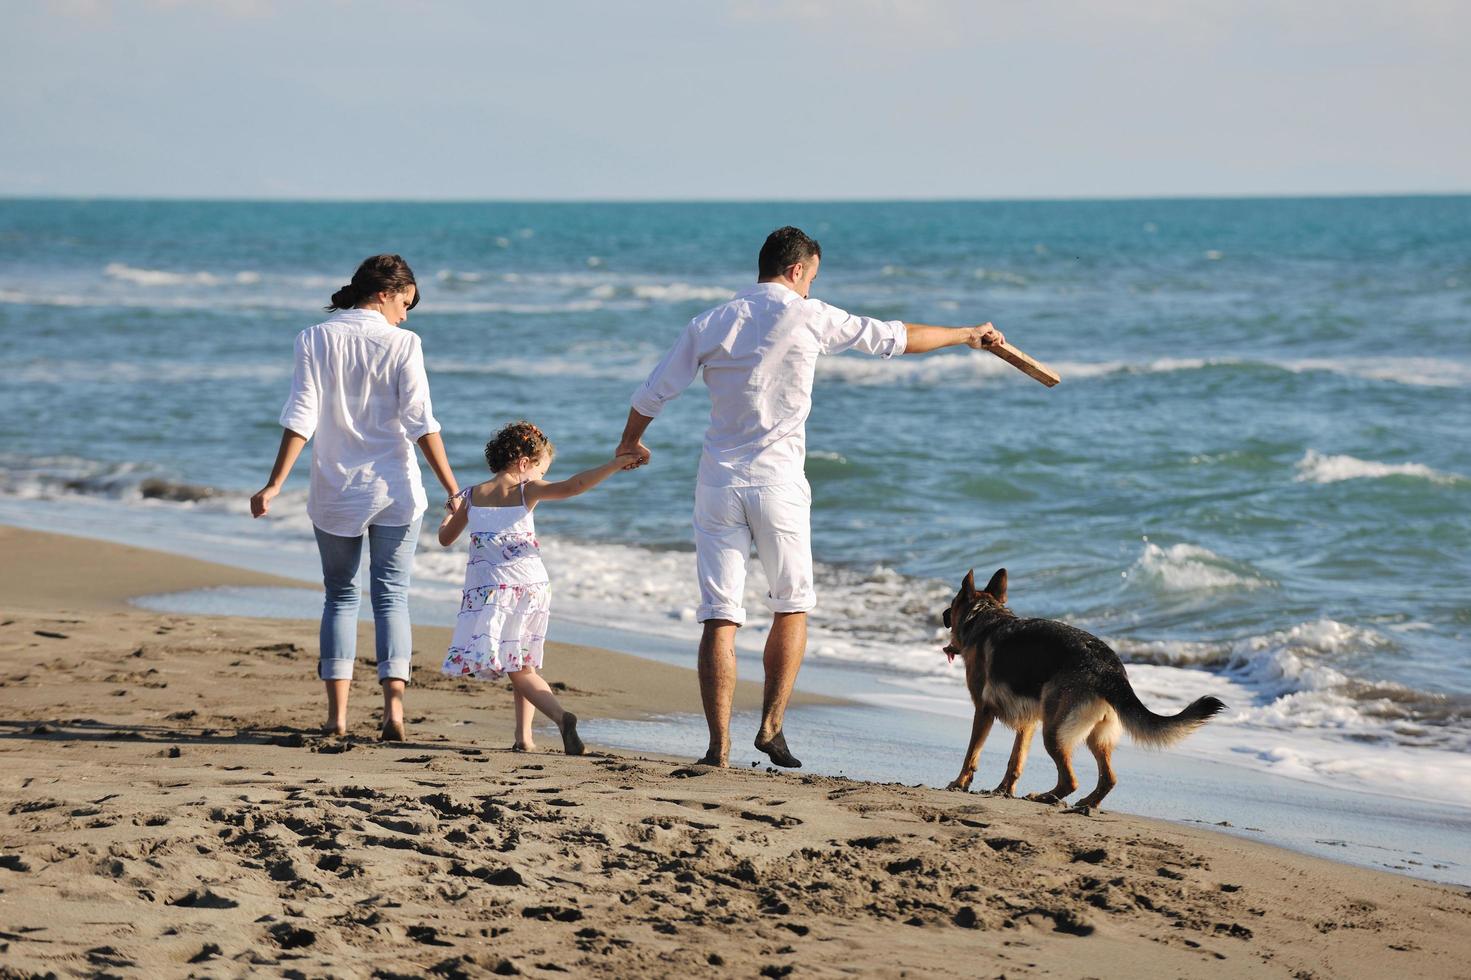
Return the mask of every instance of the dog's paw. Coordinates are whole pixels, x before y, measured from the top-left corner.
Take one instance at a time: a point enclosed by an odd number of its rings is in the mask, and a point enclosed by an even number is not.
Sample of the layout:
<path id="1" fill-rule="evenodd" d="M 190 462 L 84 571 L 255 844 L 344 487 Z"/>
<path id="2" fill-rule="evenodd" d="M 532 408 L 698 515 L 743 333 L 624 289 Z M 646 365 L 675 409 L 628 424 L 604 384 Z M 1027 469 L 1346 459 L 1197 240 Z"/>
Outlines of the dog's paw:
<path id="1" fill-rule="evenodd" d="M 1034 793 L 1024 797 L 1029 801 L 1051 806 L 1057 805 L 1063 802 L 1065 798 L 1051 792 L 1044 793 Z"/>
<path id="2" fill-rule="evenodd" d="M 1014 785 L 1002 784 L 991 790 L 986 793 L 987 796 L 1002 798 L 1014 798 Z"/>
<path id="3" fill-rule="evenodd" d="M 1073 814 L 1087 816 L 1091 816 L 1095 810 L 1095 806 L 1083 803 L 1078 804 L 1067 808 L 1062 812 L 1069 814 Z"/>
<path id="4" fill-rule="evenodd" d="M 947 785 L 946 789 L 950 791 L 967 792 L 970 786 L 970 780 L 963 780 L 958 778 L 953 780 Z"/>

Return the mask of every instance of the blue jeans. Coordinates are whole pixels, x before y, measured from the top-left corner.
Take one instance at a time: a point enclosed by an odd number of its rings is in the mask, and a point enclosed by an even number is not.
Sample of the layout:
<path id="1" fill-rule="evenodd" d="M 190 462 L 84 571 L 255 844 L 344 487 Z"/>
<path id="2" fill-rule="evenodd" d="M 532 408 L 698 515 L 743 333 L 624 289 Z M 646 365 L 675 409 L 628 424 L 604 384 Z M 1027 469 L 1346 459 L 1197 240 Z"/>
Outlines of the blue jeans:
<path id="1" fill-rule="evenodd" d="M 378 677 L 381 682 L 388 679 L 410 679 L 411 631 L 407 600 L 411 572 L 421 521 L 405 526 L 370 526 L 365 536 L 369 545 L 370 600 L 374 612 Z M 325 598 L 320 630 L 319 677 L 323 680 L 351 680 L 355 658 L 360 591 L 357 583 L 364 536 L 342 537 L 314 528 L 322 564 Z"/>

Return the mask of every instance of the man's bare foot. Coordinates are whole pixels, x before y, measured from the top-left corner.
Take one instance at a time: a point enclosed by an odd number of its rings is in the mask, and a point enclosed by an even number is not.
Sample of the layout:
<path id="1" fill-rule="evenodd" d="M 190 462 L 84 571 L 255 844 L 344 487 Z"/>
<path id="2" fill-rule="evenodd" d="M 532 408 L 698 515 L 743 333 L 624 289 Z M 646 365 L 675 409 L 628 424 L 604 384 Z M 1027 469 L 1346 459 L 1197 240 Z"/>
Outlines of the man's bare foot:
<path id="1" fill-rule="evenodd" d="M 576 715 L 570 712 L 564 712 L 560 728 L 565 754 L 571 756 L 582 755 L 586 749 L 576 730 L 577 720 Z"/>
<path id="2" fill-rule="evenodd" d="M 709 751 L 693 764 L 721 768 L 728 767 L 728 758 L 713 751 Z"/>
<path id="3" fill-rule="evenodd" d="M 390 721 L 384 723 L 380 736 L 379 742 L 404 742 L 406 737 L 402 722 L 396 722 Z"/>
<path id="4" fill-rule="evenodd" d="M 333 723 L 328 723 L 321 726 L 319 730 L 320 734 L 329 737 L 345 737 L 347 734 L 347 726 Z"/>
<path id="5" fill-rule="evenodd" d="M 783 733 L 778 731 L 764 740 L 758 735 L 754 743 L 756 748 L 769 756 L 772 763 L 778 766 L 788 768 L 801 768 L 802 763 L 791 754 L 785 742 Z"/>

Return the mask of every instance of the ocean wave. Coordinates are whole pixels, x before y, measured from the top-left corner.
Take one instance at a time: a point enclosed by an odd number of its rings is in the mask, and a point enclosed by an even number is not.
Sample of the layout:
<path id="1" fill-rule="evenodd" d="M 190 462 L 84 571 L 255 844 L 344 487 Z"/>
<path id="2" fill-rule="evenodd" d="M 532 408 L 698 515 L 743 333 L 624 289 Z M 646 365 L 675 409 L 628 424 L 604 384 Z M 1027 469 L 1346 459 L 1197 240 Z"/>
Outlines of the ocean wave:
<path id="1" fill-rule="evenodd" d="M 34 500 L 53 499 L 64 496 L 98 497 L 121 502 L 151 502 L 193 504 L 209 501 L 221 503 L 229 499 L 240 498 L 239 510 L 248 509 L 240 496 L 210 486 L 179 481 L 148 464 L 135 462 L 105 463 L 65 456 L 31 458 L 0 454 L 0 496 Z"/>
<path id="2" fill-rule="evenodd" d="M 1225 588 L 1240 589 L 1254 589 L 1272 585 L 1270 581 L 1256 575 L 1205 548 L 1187 543 L 1179 543 L 1164 547 L 1146 541 L 1143 551 L 1126 576 L 1134 581 L 1144 581 L 1165 592 L 1192 592 Z"/>
<path id="3" fill-rule="evenodd" d="M 981 352 L 964 352 L 923 357 L 883 360 L 856 355 L 845 355 L 819 360 L 817 373 L 821 377 L 856 385 L 892 385 L 929 386 L 938 384 L 988 382 L 1000 379 L 1010 380 L 1022 377 L 1016 369 L 998 357 Z M 1093 379 L 1123 373 L 1169 373 L 1194 370 L 1228 362 L 1197 358 L 1160 358 L 1141 364 L 1118 361 L 1094 362 L 1054 361 L 1042 359 L 1065 380 Z"/>
<path id="4" fill-rule="evenodd" d="M 669 303 L 681 303 L 697 301 L 704 302 L 722 303 L 732 298 L 736 293 L 732 290 L 716 286 L 701 286 L 680 282 L 666 284 L 650 283 L 632 285 L 632 294 L 637 298 Z"/>
<path id="5" fill-rule="evenodd" d="M 10 370 L 8 379 L 17 383 L 42 384 L 93 384 L 107 382 L 138 384 L 219 382 L 224 381 L 279 381 L 291 378 L 292 368 L 289 360 L 283 359 L 274 363 L 254 363 L 182 362 L 153 361 L 148 363 L 106 362 L 73 360 L 63 361 L 39 361 L 21 365 Z"/>
<path id="6" fill-rule="evenodd" d="M 637 384 L 644 380 L 656 362 L 652 357 L 636 360 L 619 360 L 603 358 L 560 357 L 538 358 L 497 358 L 481 361 L 458 357 L 452 358 L 431 357 L 426 359 L 426 366 L 431 374 L 488 375 L 493 376 L 614 380 Z"/>
<path id="7" fill-rule="evenodd" d="M 226 314 L 241 310 L 277 310 L 321 314 L 325 299 L 295 299 L 258 291 L 230 296 L 173 296 L 163 295 L 135 296 L 100 293 L 50 292 L 30 292 L 0 288 L 0 303 L 8 305 L 111 309 L 139 309 L 212 312 Z"/>
<path id="8" fill-rule="evenodd" d="M 1279 362 L 1279 366 L 1296 373 L 1318 371 L 1340 374 L 1368 380 L 1385 381 L 1416 387 L 1462 387 L 1471 384 L 1471 363 L 1428 357 L 1344 357 L 1302 359 Z"/>
<path id="9" fill-rule="evenodd" d="M 1409 358 L 1274 360 L 1251 360 L 1232 357 L 1163 357 L 1137 361 L 1114 360 L 1094 362 L 1052 359 L 1037 351 L 1031 351 L 1067 381 L 1088 380 L 1119 375 L 1151 375 L 1234 368 L 1268 368 L 1292 373 L 1327 372 L 1360 379 L 1382 381 L 1417 387 L 1457 387 L 1471 385 L 1471 364 L 1432 359 Z M 883 361 L 851 354 L 819 361 L 818 375 L 847 383 L 861 385 L 929 385 L 945 383 L 971 383 L 1017 376 L 1014 368 L 994 356 L 979 356 L 981 351 Z"/>
<path id="10" fill-rule="evenodd" d="M 105 276 L 111 279 L 146 287 L 181 286 L 258 285 L 264 280 L 263 274 L 253 270 L 242 270 L 231 273 L 213 273 L 206 271 L 180 272 L 135 267 L 115 262 L 107 265 L 103 271 Z"/>
<path id="11" fill-rule="evenodd" d="M 463 272 L 447 269 L 441 269 L 436 274 L 437 281 L 450 284 L 473 284 L 482 282 L 485 277 L 483 273 Z"/>
<path id="12" fill-rule="evenodd" d="M 1360 459 L 1349 455 L 1324 455 L 1310 448 L 1296 465 L 1295 481 L 1325 484 L 1354 479 L 1374 479 L 1397 476 L 1417 478 L 1444 484 L 1465 482 L 1467 478 L 1452 474 L 1442 473 L 1420 463 L 1391 464 Z"/>

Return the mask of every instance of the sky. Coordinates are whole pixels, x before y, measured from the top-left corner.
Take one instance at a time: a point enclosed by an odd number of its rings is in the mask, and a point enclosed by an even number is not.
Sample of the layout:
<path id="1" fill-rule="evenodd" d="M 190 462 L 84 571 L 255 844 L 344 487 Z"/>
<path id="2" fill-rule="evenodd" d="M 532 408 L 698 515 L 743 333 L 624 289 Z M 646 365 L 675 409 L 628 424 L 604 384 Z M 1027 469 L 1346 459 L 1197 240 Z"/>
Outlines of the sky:
<path id="1" fill-rule="evenodd" d="M 530 0 L 0 0 L 0 196 L 518 200 L 983 199 L 1471 192 L 1471 5 L 1460 0 L 1108 0 Z"/>

